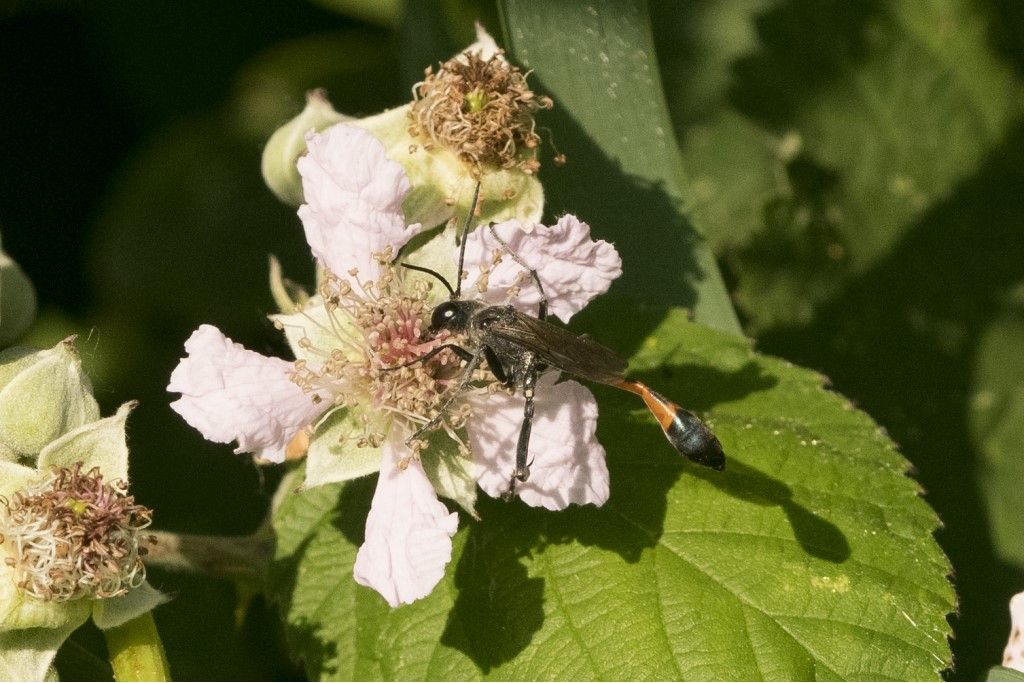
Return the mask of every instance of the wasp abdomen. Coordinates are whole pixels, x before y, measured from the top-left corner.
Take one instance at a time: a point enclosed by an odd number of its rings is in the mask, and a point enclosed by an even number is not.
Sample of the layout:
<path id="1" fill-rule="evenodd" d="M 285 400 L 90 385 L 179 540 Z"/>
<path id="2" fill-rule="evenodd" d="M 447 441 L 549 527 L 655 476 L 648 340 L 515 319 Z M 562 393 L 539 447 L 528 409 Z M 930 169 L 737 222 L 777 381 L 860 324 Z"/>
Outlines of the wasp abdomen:
<path id="1" fill-rule="evenodd" d="M 720 471 L 725 468 L 725 457 L 720 442 L 710 429 L 695 415 L 639 382 L 630 380 L 624 380 L 616 385 L 640 396 L 658 422 L 671 445 L 680 453 L 692 461 L 706 467 Z"/>

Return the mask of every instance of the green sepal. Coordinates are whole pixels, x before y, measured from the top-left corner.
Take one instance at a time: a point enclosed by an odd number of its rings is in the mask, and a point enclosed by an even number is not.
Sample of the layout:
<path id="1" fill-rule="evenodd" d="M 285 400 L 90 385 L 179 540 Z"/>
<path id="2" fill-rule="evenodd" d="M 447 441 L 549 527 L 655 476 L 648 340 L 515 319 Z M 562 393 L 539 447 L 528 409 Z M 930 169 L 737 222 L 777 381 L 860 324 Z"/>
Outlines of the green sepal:
<path id="1" fill-rule="evenodd" d="M 43 628 L 30 628 L 0 633 L 0 679 L 8 681 L 26 681 L 57 680 L 53 662 L 58 650 L 63 643 L 77 627 L 69 624 L 57 629 Z"/>
<path id="2" fill-rule="evenodd" d="M 93 396 L 91 383 L 83 371 L 81 362 L 72 337 L 58 343 L 53 349 L 34 351 L 16 348 L 5 351 L 0 355 L 0 441 L 10 451 L 21 457 L 34 457 L 49 443 L 64 434 L 99 417 L 99 408 Z"/>
<path id="3" fill-rule="evenodd" d="M 97 599 L 93 601 L 92 618 L 97 627 L 104 630 L 118 627 L 152 610 L 156 607 L 169 601 L 169 596 L 153 588 L 147 581 L 139 586 L 128 591 L 125 595 L 111 598 Z"/>
<path id="4" fill-rule="evenodd" d="M 348 408 L 338 408 L 325 417 L 317 426 L 311 439 L 307 454 L 305 488 L 312 488 L 326 484 L 342 482 L 361 477 L 378 471 L 381 463 L 381 448 L 372 446 L 360 447 L 355 443 L 364 430 L 363 426 Z M 387 433 L 386 427 L 382 427 L 380 431 Z"/>
<path id="5" fill-rule="evenodd" d="M 83 471 L 88 471 L 97 466 L 106 481 L 111 481 L 119 479 L 128 482 L 128 449 L 125 430 L 127 418 L 136 403 L 129 402 L 122 405 L 115 415 L 86 424 L 64 435 L 44 448 L 39 454 L 38 465 L 41 469 L 48 467 L 58 467 L 70 468 L 81 462 Z"/>

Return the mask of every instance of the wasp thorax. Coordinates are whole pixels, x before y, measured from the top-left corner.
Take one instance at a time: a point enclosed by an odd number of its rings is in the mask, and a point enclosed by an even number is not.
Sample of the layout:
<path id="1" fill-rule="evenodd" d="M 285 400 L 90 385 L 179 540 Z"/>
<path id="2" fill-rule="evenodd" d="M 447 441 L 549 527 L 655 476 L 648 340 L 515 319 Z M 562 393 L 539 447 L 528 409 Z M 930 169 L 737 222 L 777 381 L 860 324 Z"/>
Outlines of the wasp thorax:
<path id="1" fill-rule="evenodd" d="M 63 601 L 86 597 L 105 598 L 120 596 L 143 583 L 146 574 L 142 559 L 146 552 L 145 542 L 152 540 L 141 532 L 151 524 L 152 510 L 135 503 L 124 481 L 105 482 L 98 468 L 83 472 L 80 462 L 71 468 L 54 468 L 38 483 L 28 486 L 13 495 L 12 500 L 0 499 L 0 538 L 6 547 L 6 564 L 13 569 L 14 580 L 20 588 L 38 599 Z"/>
<path id="2" fill-rule="evenodd" d="M 526 173 L 534 173 L 539 167 L 534 150 L 539 144 L 534 115 L 539 110 L 553 107 L 550 98 L 536 95 L 527 85 L 526 74 L 506 61 L 500 52 L 484 60 L 479 52 L 466 52 L 442 64 L 435 75 L 431 67 L 426 70 L 424 80 L 413 87 L 414 101 L 409 113 L 411 120 L 410 135 L 424 139 L 426 148 L 436 144 L 451 151 L 470 166 L 477 177 L 485 164 L 504 169 L 517 168 Z"/>

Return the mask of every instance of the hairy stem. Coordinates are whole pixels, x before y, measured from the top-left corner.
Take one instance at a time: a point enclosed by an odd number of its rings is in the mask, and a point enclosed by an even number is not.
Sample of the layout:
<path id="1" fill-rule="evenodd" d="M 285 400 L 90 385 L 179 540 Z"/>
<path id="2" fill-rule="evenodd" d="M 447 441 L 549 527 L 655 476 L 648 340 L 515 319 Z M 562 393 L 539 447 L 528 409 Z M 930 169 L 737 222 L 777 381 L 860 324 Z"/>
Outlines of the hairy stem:
<path id="1" fill-rule="evenodd" d="M 167 658 L 156 625 L 151 613 L 147 613 L 120 626 L 104 631 L 111 666 L 116 681 L 171 681 Z"/>
<path id="2" fill-rule="evenodd" d="M 175 533 L 162 531 L 152 532 L 157 541 L 149 549 L 146 559 L 147 565 L 175 571 L 208 574 L 236 580 L 256 580 L 262 577 L 269 561 L 272 549 L 272 537 L 261 528 L 253 534 L 245 536 L 213 536 Z"/>

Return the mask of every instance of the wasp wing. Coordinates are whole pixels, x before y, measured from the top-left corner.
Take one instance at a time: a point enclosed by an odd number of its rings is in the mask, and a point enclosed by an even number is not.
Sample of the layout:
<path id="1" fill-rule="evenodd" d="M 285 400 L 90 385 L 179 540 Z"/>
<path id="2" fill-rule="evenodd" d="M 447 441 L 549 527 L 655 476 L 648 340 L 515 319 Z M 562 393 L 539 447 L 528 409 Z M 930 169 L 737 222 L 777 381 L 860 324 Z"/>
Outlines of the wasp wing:
<path id="1" fill-rule="evenodd" d="M 538 359 L 569 374 L 591 381 L 613 385 L 622 380 L 627 363 L 611 350 L 585 336 L 578 336 L 566 329 L 551 323 L 517 312 L 513 315 L 494 322 L 488 329 L 488 333 L 533 352 Z"/>

